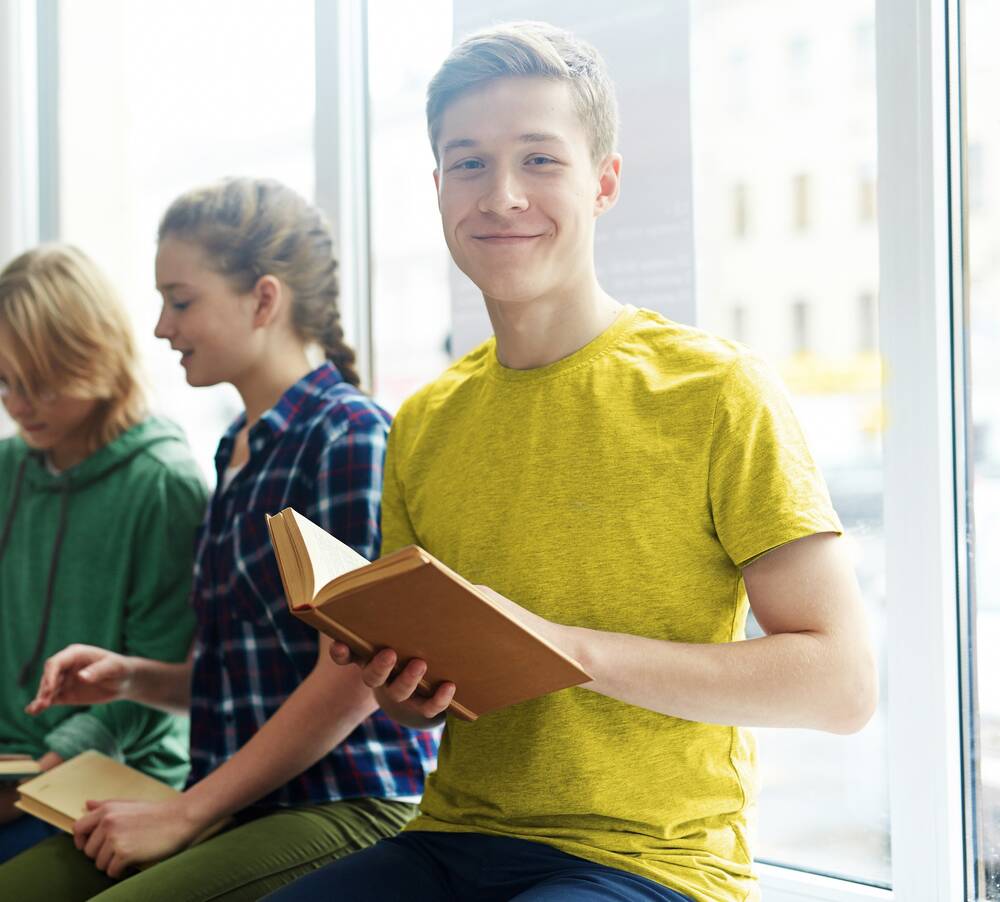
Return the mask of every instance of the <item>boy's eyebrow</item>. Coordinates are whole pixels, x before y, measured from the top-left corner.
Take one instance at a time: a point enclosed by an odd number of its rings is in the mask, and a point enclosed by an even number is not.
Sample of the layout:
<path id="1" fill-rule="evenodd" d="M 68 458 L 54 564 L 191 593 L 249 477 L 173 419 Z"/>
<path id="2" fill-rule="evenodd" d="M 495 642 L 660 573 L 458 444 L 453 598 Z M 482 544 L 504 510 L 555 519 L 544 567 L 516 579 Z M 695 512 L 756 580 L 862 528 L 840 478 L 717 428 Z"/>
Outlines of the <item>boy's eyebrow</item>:
<path id="1" fill-rule="evenodd" d="M 539 133 L 527 133 L 520 136 L 519 141 L 522 143 L 539 143 L 552 142 L 565 143 L 562 138 L 555 134 L 545 133 Z"/>
<path id="2" fill-rule="evenodd" d="M 160 292 L 170 291 L 179 288 L 189 288 L 188 284 L 181 282 L 170 282 L 172 283 L 163 284 L 157 283 L 156 290 Z"/>
<path id="3" fill-rule="evenodd" d="M 532 132 L 519 135 L 518 142 L 526 144 L 551 142 L 566 143 L 563 139 L 556 134 L 536 132 Z M 452 150 L 472 148 L 479 146 L 480 142 L 474 139 L 468 138 L 462 138 L 449 141 L 443 146 L 442 151 L 443 154 Z"/>
<path id="4" fill-rule="evenodd" d="M 478 146 L 478 142 L 473 139 L 465 138 L 463 139 L 455 139 L 446 143 L 442 149 L 442 153 L 446 153 L 451 150 L 469 148 Z"/>

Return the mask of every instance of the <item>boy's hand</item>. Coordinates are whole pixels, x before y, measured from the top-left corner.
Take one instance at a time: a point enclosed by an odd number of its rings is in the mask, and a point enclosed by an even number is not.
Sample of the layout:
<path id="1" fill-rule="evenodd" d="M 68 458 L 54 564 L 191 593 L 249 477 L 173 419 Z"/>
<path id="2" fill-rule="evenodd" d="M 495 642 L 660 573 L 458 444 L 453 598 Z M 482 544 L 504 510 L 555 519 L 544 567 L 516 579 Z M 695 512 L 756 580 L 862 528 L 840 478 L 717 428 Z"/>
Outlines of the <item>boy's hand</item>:
<path id="1" fill-rule="evenodd" d="M 94 646 L 74 643 L 46 660 L 36 696 L 25 708 L 27 714 L 36 715 L 54 705 L 88 705 L 108 702 L 125 698 L 132 680 L 131 658 Z"/>
<path id="2" fill-rule="evenodd" d="M 397 662 L 397 653 L 391 649 L 381 649 L 366 663 L 356 660 L 347 644 L 334 641 L 330 648 L 330 656 L 335 663 L 342 666 L 354 664 L 360 667 L 363 683 L 373 690 L 376 700 L 389 716 L 401 724 L 417 728 L 426 728 L 442 721 L 445 711 L 455 695 L 455 684 L 447 681 L 438 685 L 430 697 L 418 694 L 419 683 L 428 669 L 426 662 L 419 659 L 410 659 L 394 679 L 391 674 Z"/>

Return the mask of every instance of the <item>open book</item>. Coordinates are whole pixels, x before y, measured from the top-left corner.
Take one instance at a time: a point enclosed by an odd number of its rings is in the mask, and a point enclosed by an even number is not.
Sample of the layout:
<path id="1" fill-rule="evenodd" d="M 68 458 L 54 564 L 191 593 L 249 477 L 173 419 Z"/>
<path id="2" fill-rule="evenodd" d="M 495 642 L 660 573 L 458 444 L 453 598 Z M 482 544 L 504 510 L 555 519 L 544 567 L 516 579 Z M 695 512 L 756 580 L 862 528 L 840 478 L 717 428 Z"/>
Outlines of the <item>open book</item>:
<path id="1" fill-rule="evenodd" d="M 68 833 L 72 833 L 74 821 L 86 813 L 86 801 L 121 800 L 164 801 L 179 795 L 178 791 L 156 779 L 96 751 L 88 750 L 18 786 L 19 798 L 15 803 L 18 808 L 47 822 Z"/>
<path id="2" fill-rule="evenodd" d="M 457 690 L 449 711 L 465 720 L 592 679 L 579 664 L 488 598 L 484 593 L 419 547 L 407 546 L 372 563 L 297 512 L 288 507 L 267 521 L 291 613 L 350 648 L 357 658 L 367 660 L 383 647 L 396 650 L 401 666 L 414 657 L 425 660 L 429 667 L 419 687 L 428 696 L 441 681 L 454 681 Z"/>

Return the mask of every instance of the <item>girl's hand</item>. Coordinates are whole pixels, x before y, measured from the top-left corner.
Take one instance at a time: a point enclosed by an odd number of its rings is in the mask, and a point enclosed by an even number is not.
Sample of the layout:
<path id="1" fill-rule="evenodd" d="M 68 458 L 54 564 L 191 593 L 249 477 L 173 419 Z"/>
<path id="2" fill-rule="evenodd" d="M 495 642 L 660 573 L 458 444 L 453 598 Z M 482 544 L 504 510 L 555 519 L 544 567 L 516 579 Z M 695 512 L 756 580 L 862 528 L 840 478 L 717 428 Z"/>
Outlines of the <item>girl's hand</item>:
<path id="1" fill-rule="evenodd" d="M 35 715 L 54 705 L 92 705 L 126 698 L 132 682 L 134 669 L 131 658 L 94 646 L 74 643 L 46 660 L 36 697 L 24 708 L 28 714 Z"/>
<path id="2" fill-rule="evenodd" d="M 73 829 L 75 846 L 95 861 L 95 866 L 117 880 L 129 866 L 162 860 L 187 847 L 202 831 L 202 827 L 187 812 L 183 795 L 176 799 L 164 802 L 112 801 L 87 801 L 88 812 L 74 823 Z"/>

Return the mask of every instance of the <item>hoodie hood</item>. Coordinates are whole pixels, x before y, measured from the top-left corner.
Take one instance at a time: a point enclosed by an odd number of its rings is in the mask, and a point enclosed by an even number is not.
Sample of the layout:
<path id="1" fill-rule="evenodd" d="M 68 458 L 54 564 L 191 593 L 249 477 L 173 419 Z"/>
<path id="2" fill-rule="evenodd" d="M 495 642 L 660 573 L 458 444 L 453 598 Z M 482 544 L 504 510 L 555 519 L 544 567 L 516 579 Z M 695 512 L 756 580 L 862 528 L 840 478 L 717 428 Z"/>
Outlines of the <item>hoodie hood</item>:
<path id="1" fill-rule="evenodd" d="M 132 427 L 73 467 L 58 474 L 53 474 L 46 468 L 44 454 L 32 449 L 19 439 L 15 444 L 13 467 L 25 465 L 24 478 L 27 486 L 36 491 L 65 492 L 72 493 L 106 477 L 110 473 L 127 463 L 138 454 L 156 445 L 176 442 L 186 447 L 183 431 L 176 424 L 164 419 L 151 417 Z M 2 512 L 4 519 L 13 512 Z"/>

